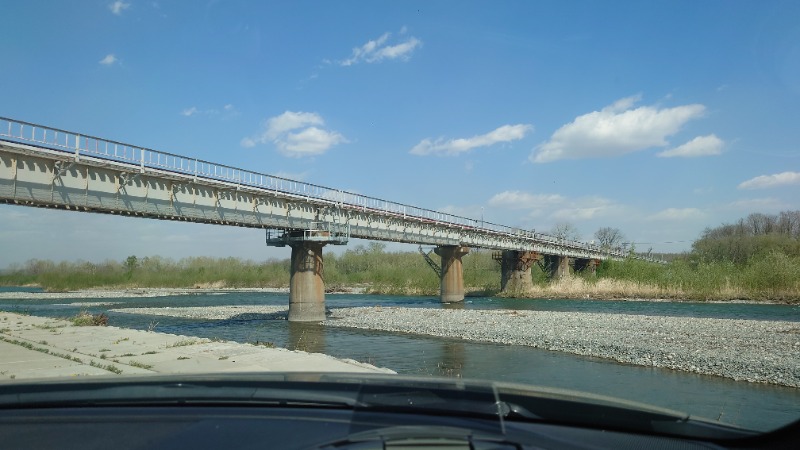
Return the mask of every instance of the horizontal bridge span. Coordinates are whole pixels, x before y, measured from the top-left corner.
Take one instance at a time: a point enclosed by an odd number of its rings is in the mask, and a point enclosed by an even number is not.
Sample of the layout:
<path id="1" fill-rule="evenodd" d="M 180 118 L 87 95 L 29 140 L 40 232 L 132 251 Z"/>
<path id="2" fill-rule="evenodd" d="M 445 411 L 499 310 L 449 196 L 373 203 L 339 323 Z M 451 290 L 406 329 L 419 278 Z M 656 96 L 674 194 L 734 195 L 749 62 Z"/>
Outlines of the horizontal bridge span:
<path id="1" fill-rule="evenodd" d="M 438 212 L 199 160 L 0 117 L 0 202 L 75 210 L 270 229 L 297 230 L 317 229 L 321 223 L 346 228 L 352 237 L 438 246 L 450 245 L 501 250 L 519 250 L 589 259 L 616 259 L 628 256 L 620 251 L 607 251 L 596 246 Z"/>

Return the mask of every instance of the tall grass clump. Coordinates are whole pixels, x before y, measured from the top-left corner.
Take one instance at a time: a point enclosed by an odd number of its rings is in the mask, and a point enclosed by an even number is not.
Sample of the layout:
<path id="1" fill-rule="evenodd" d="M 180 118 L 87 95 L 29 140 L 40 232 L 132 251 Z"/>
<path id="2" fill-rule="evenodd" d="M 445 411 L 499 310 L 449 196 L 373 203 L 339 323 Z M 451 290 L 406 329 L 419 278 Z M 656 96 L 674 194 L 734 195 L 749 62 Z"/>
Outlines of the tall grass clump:
<path id="1" fill-rule="evenodd" d="M 107 326 L 108 322 L 108 317 L 105 313 L 96 314 L 92 314 L 86 311 L 81 311 L 80 313 L 73 317 L 71 319 L 72 324 L 76 326 Z"/>
<path id="2" fill-rule="evenodd" d="M 743 269 L 738 280 L 745 289 L 760 298 L 779 300 L 789 300 L 797 297 L 800 290 L 800 257 L 791 257 L 783 253 L 775 251 L 752 259 Z"/>

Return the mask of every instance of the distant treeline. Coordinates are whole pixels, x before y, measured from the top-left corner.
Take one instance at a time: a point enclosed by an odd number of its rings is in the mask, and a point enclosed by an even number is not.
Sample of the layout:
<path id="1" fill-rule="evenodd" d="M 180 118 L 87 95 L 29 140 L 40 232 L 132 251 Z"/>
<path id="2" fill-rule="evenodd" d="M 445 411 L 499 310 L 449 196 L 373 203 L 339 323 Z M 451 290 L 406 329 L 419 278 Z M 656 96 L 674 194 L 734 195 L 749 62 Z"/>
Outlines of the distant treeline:
<path id="1" fill-rule="evenodd" d="M 707 228 L 699 239 L 693 243 L 691 258 L 701 261 L 729 262 L 739 265 L 744 265 L 756 259 L 760 259 L 772 253 L 779 253 L 791 257 L 800 257 L 800 210 L 794 211 L 785 211 L 775 215 L 763 214 L 751 214 L 733 224 L 724 224 L 715 228 Z"/>
<path id="2" fill-rule="evenodd" d="M 37 285 L 49 291 L 62 291 L 101 287 L 113 288 L 130 287 L 161 287 L 172 288 L 195 287 L 285 287 L 288 283 L 289 261 L 270 261 L 259 263 L 230 257 L 226 258 L 194 257 L 177 260 L 157 256 L 140 258 L 132 255 L 123 261 L 108 260 L 101 263 L 83 262 L 54 262 L 47 260 L 31 260 L 22 265 L 9 267 L 0 277 L 0 285 Z"/>
<path id="3" fill-rule="evenodd" d="M 121 287 L 220 288 L 288 288 L 290 259 L 257 262 L 230 257 L 226 258 L 191 257 L 178 260 L 156 256 L 142 258 L 131 256 L 123 261 L 105 261 L 101 263 L 81 262 L 54 262 L 46 260 L 32 260 L 20 265 L 13 265 L 0 274 L 0 285 L 13 286 L 38 285 L 49 291 L 64 291 L 100 287 L 117 288 Z M 325 253 L 323 272 L 327 290 L 341 290 L 354 287 L 362 287 L 370 293 L 435 295 L 439 288 L 438 277 L 418 252 L 385 252 L 385 244 L 372 242 L 367 246 L 358 245 L 340 255 Z M 491 252 L 478 250 L 463 259 L 465 284 L 475 289 L 499 290 L 499 265 L 491 259 Z"/>
<path id="4" fill-rule="evenodd" d="M 755 300 L 800 301 L 800 211 L 786 211 L 776 215 L 752 214 L 734 223 L 706 229 L 692 247 L 692 251 L 682 255 L 670 255 L 669 264 L 655 264 L 639 260 L 605 261 L 598 267 L 597 278 L 581 274 L 576 283 L 551 285 L 539 265 L 532 266 L 534 289 L 529 292 L 515 292 L 514 296 L 627 297 L 655 297 L 705 300 L 744 299 Z M 131 256 L 123 261 L 107 261 L 100 263 L 32 260 L 22 265 L 13 266 L 0 273 L 0 285 L 38 285 L 51 292 L 97 287 L 115 288 L 128 287 L 203 287 L 207 288 L 288 287 L 290 263 L 288 259 L 257 262 L 233 258 L 216 258 L 198 257 L 173 260 L 168 258 Z M 324 255 L 324 278 L 327 290 L 342 290 L 362 286 L 366 292 L 405 295 L 437 295 L 439 287 L 438 277 L 417 252 L 386 252 L 384 244 L 373 242 L 366 246 L 359 245 L 339 255 L 329 252 Z M 463 259 L 465 287 L 471 292 L 497 295 L 500 289 L 500 268 L 491 251 L 474 250 Z"/>
<path id="5" fill-rule="evenodd" d="M 707 228 L 693 244 L 692 251 L 664 266 L 643 263 L 639 261 L 609 262 L 603 264 L 601 268 L 602 276 L 658 286 L 669 297 L 680 296 L 696 299 L 729 299 L 733 298 L 756 300 L 800 301 L 800 211 L 785 211 L 775 215 L 755 213 L 739 220 L 733 224 L 723 224 L 715 228 Z"/>

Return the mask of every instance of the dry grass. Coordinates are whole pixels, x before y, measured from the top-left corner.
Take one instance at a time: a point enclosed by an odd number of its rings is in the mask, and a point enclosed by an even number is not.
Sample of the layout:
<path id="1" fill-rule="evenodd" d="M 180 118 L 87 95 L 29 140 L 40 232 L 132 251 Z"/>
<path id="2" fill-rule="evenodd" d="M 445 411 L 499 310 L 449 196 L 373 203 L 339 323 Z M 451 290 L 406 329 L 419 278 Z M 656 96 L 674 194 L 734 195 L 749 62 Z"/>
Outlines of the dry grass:
<path id="1" fill-rule="evenodd" d="M 679 285 L 662 287 L 655 284 L 634 281 L 605 278 L 594 280 L 589 280 L 579 277 L 571 276 L 546 284 L 534 285 L 531 289 L 510 293 L 498 293 L 498 297 L 535 298 L 562 298 L 579 299 L 583 298 L 600 299 L 629 299 L 633 298 L 646 299 L 714 300 L 754 300 L 753 294 L 744 288 L 728 282 L 713 291 L 698 292 Z M 776 293 L 767 300 L 788 301 L 798 297 L 798 291 L 787 290 Z"/>
<path id="2" fill-rule="evenodd" d="M 665 290 L 655 285 L 632 281 L 611 279 L 599 279 L 595 281 L 588 281 L 581 277 L 569 276 L 547 284 L 535 285 L 526 291 L 514 293 L 513 297 L 544 298 L 669 298 L 686 298 L 686 293 L 680 289 Z M 505 296 L 501 292 L 500 296 Z"/>

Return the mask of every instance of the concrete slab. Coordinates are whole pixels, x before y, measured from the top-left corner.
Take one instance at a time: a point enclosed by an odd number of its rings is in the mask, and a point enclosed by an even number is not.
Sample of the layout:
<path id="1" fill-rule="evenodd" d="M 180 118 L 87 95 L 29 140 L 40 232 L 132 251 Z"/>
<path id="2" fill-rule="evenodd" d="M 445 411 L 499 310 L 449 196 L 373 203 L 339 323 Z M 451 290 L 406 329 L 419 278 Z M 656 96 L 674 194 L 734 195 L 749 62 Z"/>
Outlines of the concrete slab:
<path id="1" fill-rule="evenodd" d="M 390 370 L 351 360 L 338 359 L 327 355 L 230 342 L 224 342 L 195 337 L 103 326 L 75 326 L 67 320 L 55 319 L 0 312 L 0 379 L 40 378 L 73 376 L 158 373 L 262 372 L 355 372 L 394 373 Z"/>

